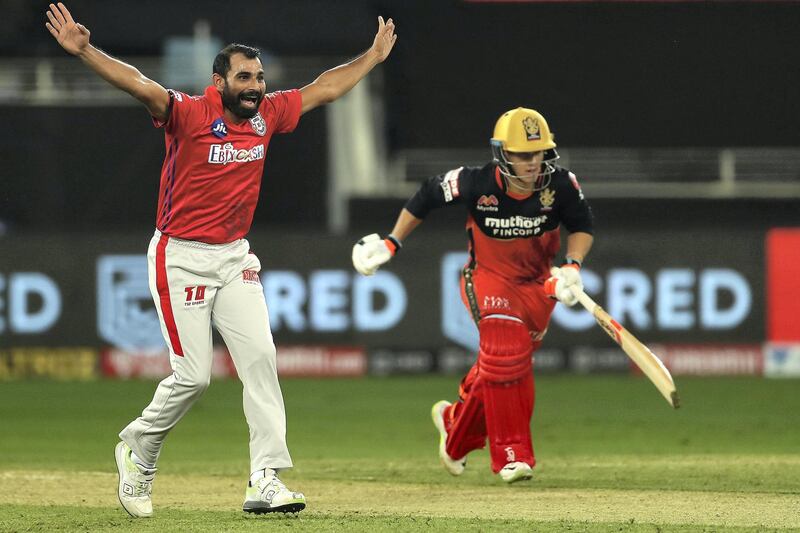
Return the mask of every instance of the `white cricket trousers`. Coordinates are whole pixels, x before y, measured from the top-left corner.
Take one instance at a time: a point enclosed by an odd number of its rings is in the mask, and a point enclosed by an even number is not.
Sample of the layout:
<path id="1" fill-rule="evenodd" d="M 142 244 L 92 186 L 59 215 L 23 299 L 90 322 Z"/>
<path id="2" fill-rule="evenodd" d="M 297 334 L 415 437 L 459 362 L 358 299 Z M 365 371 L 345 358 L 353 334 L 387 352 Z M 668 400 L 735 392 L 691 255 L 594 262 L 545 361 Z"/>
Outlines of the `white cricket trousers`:
<path id="1" fill-rule="evenodd" d="M 258 258 L 250 252 L 248 240 L 242 239 L 221 246 L 173 238 L 156 231 L 148 250 L 149 287 L 156 305 L 164 338 L 170 351 L 171 374 L 159 383 L 153 399 L 140 416 L 123 429 L 120 436 L 143 461 L 156 464 L 166 435 L 204 392 L 210 383 L 213 354 L 212 339 L 212 324 L 221 335 L 229 350 L 243 386 L 244 413 L 249 427 L 251 472 L 265 468 L 290 468 L 292 464 L 286 443 L 286 425 L 284 405 L 277 375 L 276 352 L 269 324 L 268 312 L 258 273 L 261 267 Z"/>

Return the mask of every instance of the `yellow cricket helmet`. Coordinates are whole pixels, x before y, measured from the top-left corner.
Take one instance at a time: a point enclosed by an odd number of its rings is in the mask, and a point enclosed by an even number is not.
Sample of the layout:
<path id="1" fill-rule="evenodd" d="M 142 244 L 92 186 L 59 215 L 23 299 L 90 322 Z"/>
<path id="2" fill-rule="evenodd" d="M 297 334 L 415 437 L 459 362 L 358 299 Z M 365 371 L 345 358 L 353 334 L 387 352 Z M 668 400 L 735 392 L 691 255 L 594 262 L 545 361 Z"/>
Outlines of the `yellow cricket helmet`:
<path id="1" fill-rule="evenodd" d="M 538 112 L 532 109 L 519 107 L 505 113 L 497 120 L 492 138 L 490 142 L 494 161 L 499 167 L 502 173 L 507 176 L 513 176 L 504 152 L 533 152 L 544 151 L 544 158 L 542 172 L 542 176 L 549 176 L 555 169 L 553 164 L 559 157 L 555 149 L 556 145 L 553 134 L 545 118 Z"/>

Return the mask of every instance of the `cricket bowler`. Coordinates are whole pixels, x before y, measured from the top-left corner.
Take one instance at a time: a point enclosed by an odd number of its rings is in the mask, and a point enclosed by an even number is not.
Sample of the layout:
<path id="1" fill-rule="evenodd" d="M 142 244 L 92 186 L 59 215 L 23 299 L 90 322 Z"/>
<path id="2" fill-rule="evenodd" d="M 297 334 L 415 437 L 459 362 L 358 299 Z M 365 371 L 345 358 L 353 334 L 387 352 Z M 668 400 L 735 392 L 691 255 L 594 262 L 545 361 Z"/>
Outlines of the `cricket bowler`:
<path id="1" fill-rule="evenodd" d="M 445 470 L 456 476 L 464 472 L 468 453 L 489 443 L 492 471 L 508 483 L 530 479 L 535 462 L 530 429 L 535 393 L 531 356 L 542 343 L 556 300 L 572 307 L 578 300 L 569 287 L 583 287 L 579 270 L 593 243 L 592 213 L 574 174 L 554 164 L 558 158 L 554 137 L 544 117 L 533 109 L 517 108 L 504 113 L 497 122 L 490 143 L 494 160 L 482 167 L 461 167 L 428 179 L 406 203 L 391 232 L 384 239 L 375 233 L 362 238 L 353 248 L 352 258 L 355 269 L 363 275 L 372 275 L 401 249 L 402 243 L 433 208 L 461 205 L 467 209 L 466 231 L 469 243 L 469 260 L 462 271 L 461 296 L 479 329 L 479 350 L 477 361 L 461 382 L 458 401 L 434 403 L 431 416 L 440 436 L 439 455 Z M 560 226 L 567 230 L 565 260 L 561 267 L 553 267 L 553 261 L 560 248 Z"/>
<path id="2" fill-rule="evenodd" d="M 298 512 L 306 507 L 305 495 L 288 489 L 278 477 L 279 471 L 294 466 L 287 447 L 285 411 L 276 368 L 276 352 L 269 324 L 267 307 L 258 274 L 262 266 L 246 240 L 258 198 L 268 144 L 274 134 L 293 132 L 302 114 L 342 96 L 388 56 L 396 41 L 393 21 L 379 17 L 377 33 L 370 48 L 354 60 L 322 73 L 315 81 L 298 90 L 267 92 L 259 50 L 240 44 L 226 45 L 213 62 L 210 86 L 201 95 L 192 96 L 176 90 L 168 90 L 141 74 L 139 70 L 110 56 L 90 44 L 90 30 L 75 21 L 64 3 L 49 4 L 46 27 L 59 44 L 110 84 L 126 92 L 144 104 L 156 127 L 165 130 L 166 155 L 161 172 L 155 231 L 148 250 L 149 283 L 168 350 L 173 373 L 160 382 L 151 402 L 138 417 L 122 430 L 114 453 L 119 474 L 118 497 L 124 509 L 135 518 L 152 516 L 151 494 L 158 458 L 166 436 L 210 384 L 212 361 L 212 326 L 219 331 L 230 352 L 243 386 L 243 409 L 249 428 L 250 472 L 242 510 L 249 513 Z"/>

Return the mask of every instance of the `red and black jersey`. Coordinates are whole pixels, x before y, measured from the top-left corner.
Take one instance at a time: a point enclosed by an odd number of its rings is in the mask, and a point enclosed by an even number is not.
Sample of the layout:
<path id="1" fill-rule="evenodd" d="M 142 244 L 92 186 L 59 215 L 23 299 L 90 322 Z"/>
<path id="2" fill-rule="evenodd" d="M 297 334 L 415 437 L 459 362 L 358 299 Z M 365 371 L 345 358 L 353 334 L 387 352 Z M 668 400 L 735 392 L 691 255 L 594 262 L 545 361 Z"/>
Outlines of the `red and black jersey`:
<path id="1" fill-rule="evenodd" d="M 406 203 L 406 209 L 418 218 L 424 218 L 431 209 L 458 204 L 466 205 L 468 212 L 466 227 L 470 242 L 470 251 L 473 267 L 491 271 L 515 283 L 545 280 L 560 245 L 559 228 L 562 224 L 567 231 L 593 233 L 591 211 L 574 174 L 558 166 L 546 187 L 527 195 L 517 195 L 507 190 L 506 183 L 495 164 L 491 163 L 483 167 L 462 167 L 426 180 L 415 195 Z"/>

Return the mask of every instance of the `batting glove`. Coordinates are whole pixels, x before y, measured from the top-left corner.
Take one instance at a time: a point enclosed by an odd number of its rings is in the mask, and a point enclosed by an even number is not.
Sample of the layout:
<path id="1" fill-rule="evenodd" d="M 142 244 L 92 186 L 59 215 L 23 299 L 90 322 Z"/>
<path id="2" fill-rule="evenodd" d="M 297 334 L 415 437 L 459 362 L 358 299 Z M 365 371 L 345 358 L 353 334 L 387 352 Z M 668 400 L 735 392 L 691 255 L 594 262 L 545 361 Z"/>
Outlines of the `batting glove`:
<path id="1" fill-rule="evenodd" d="M 390 235 L 383 239 L 378 234 L 374 233 L 361 238 L 354 246 L 352 253 L 352 260 L 354 268 L 363 275 L 370 276 L 374 274 L 380 267 L 388 262 L 397 252 L 401 247 L 400 242 Z"/>
<path id="2" fill-rule="evenodd" d="M 571 288 L 576 288 L 581 291 L 583 290 L 583 285 L 579 270 L 580 266 L 576 263 L 569 263 L 560 268 L 556 267 L 552 267 L 550 271 L 551 277 L 546 280 L 544 286 L 545 293 L 550 297 L 558 300 L 569 307 L 573 306 L 579 301 Z"/>

